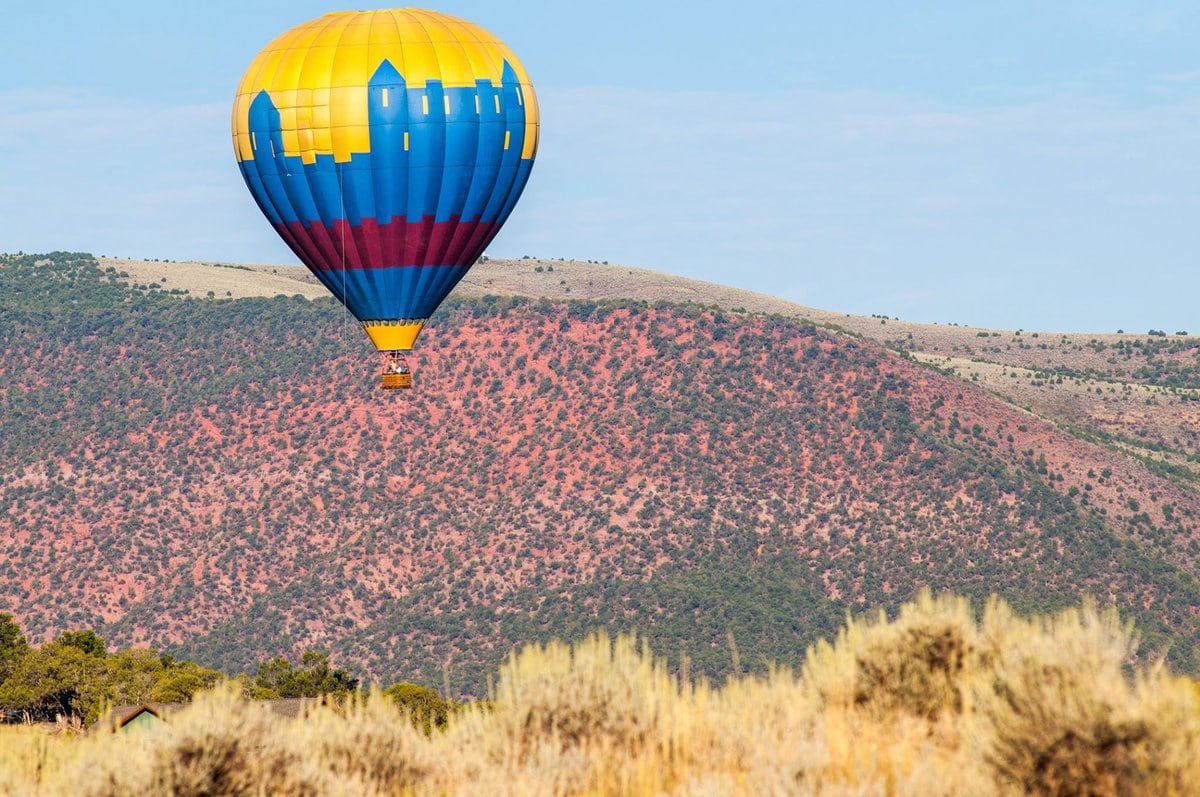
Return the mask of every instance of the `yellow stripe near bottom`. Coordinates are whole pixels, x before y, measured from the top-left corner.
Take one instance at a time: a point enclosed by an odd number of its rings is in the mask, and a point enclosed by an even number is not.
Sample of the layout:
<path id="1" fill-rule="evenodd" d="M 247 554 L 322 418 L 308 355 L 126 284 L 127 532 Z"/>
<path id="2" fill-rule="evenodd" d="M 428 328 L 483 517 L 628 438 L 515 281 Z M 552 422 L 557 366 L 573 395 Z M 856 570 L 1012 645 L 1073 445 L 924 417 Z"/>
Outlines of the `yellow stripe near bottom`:
<path id="1" fill-rule="evenodd" d="M 362 323 L 372 342 L 379 351 L 391 351 L 410 350 L 423 328 L 424 320 L 414 320 L 374 321 Z"/>

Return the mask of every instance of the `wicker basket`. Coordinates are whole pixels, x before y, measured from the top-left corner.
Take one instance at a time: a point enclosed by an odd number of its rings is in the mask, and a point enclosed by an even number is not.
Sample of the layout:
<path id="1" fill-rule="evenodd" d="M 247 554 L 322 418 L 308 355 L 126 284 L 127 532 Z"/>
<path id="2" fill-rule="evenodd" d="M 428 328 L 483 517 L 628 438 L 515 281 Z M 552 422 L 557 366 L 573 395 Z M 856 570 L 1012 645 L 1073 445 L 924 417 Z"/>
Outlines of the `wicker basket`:
<path id="1" fill-rule="evenodd" d="M 384 390 L 397 389 L 411 389 L 412 385 L 412 373 L 384 373 L 382 376 L 382 386 Z"/>

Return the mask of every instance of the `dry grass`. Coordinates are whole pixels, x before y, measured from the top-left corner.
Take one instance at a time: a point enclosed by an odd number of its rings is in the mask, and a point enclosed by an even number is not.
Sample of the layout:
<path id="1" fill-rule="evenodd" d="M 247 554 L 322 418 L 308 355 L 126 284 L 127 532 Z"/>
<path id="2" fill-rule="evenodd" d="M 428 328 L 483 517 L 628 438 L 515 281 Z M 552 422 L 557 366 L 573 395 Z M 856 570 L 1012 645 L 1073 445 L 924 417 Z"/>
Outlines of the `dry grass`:
<path id="1" fill-rule="evenodd" d="M 946 323 L 922 323 L 878 316 L 856 315 L 806 306 L 773 296 L 719 284 L 631 266 L 583 261 L 530 258 L 521 260 L 493 259 L 475 264 L 452 295 L 471 298 L 490 294 L 555 299 L 635 299 L 650 302 L 692 302 L 734 310 L 805 318 L 819 324 L 834 325 L 879 342 L 895 341 L 912 350 L 942 356 L 977 357 L 1018 367 L 1051 367 L 1065 362 L 1079 368 L 1092 367 L 1102 371 L 1118 365 L 1109 359 L 1112 352 L 1095 352 L 1088 345 L 1094 342 L 1113 344 L 1119 341 L 1145 340 L 1145 334 L 1023 332 Z M 232 297 L 290 295 L 298 292 L 312 299 L 330 295 L 306 269 L 297 265 L 250 265 L 178 261 L 162 262 L 98 257 L 100 265 L 125 271 L 134 283 L 159 282 L 164 288 L 188 291 L 192 296 L 203 297 L 210 289 L 221 299 L 228 289 Z"/>
<path id="2" fill-rule="evenodd" d="M 977 620 L 963 599 L 921 597 L 894 619 L 853 620 L 833 643 L 813 647 L 801 675 L 780 671 L 718 685 L 682 683 L 632 639 L 596 636 L 575 646 L 526 647 L 502 669 L 494 703 L 457 713 L 445 730 L 426 735 L 378 693 L 343 707 L 320 707 L 299 720 L 279 720 L 227 689 L 210 693 L 157 732 L 51 736 L 33 729 L 5 728 L 0 735 L 0 791 L 7 794 L 344 795 L 1017 795 L 1200 795 L 1200 697 L 1194 684 L 1158 669 L 1130 669 L 1136 637 L 1114 614 L 1089 605 L 1049 618 L 1020 618 L 996 601 Z"/>
<path id="3" fill-rule="evenodd" d="M 1175 465 L 1187 466 L 1187 455 L 1200 455 L 1200 395 L 1200 391 L 1094 378 L 1054 378 L 1041 371 L 960 357 L 944 357 L 915 352 L 913 358 L 970 381 L 1017 406 L 1062 425 L 1091 428 L 1134 441 L 1121 447 Z"/>
<path id="4" fill-rule="evenodd" d="M 163 291 L 182 291 L 194 297 L 203 298 L 212 292 L 212 298 L 221 299 L 302 295 L 309 299 L 327 298 L 331 294 L 305 268 L 297 266 L 276 266 L 134 260 L 119 258 L 97 258 L 101 268 L 112 268 L 128 275 L 127 282 L 138 284 L 157 283 Z"/>

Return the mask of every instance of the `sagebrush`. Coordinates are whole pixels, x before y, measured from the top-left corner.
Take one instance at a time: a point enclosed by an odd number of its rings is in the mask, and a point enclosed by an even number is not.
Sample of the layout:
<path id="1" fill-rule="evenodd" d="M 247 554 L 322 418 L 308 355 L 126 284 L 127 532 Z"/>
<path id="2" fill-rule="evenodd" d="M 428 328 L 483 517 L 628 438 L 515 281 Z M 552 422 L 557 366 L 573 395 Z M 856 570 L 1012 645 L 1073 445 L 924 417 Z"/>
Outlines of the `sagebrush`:
<path id="1" fill-rule="evenodd" d="M 31 729 L 4 728 L 0 738 L 0 791 L 11 794 L 174 795 L 644 795 L 1200 795 L 1200 707 L 1194 682 L 1137 660 L 1135 631 L 1112 611 L 1089 604 L 1051 617 L 1021 617 L 997 600 L 977 614 L 963 598 L 921 596 L 893 617 L 850 620 L 835 640 L 810 648 L 802 671 L 734 678 L 722 684 L 683 681 L 634 638 L 596 635 L 580 643 L 526 647 L 502 667 L 493 700 L 454 711 L 440 727 L 405 714 L 379 692 L 314 710 L 295 720 L 281 720 L 229 687 L 208 693 L 155 732 L 50 735 Z"/>

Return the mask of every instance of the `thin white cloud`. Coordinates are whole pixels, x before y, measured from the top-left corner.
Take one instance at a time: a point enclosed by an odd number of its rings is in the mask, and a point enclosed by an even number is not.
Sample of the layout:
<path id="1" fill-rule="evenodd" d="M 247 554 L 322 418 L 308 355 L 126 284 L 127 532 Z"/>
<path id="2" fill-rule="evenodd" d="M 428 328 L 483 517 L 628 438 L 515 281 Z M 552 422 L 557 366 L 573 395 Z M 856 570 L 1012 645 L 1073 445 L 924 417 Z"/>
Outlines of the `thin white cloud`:
<path id="1" fill-rule="evenodd" d="M 153 150 L 159 140 L 199 126 L 207 128 L 228 119 L 228 103 L 206 103 L 159 107 L 138 107 L 97 100 L 82 92 L 64 91 L 15 91 L 0 92 L 0 145 L 7 147 L 24 144 L 34 147 L 92 142 L 99 142 L 111 146 L 124 146 L 128 141 Z"/>
<path id="2" fill-rule="evenodd" d="M 963 304 L 962 320 L 1017 305 L 1025 312 L 1053 312 L 1065 306 L 1102 307 L 1101 291 L 1066 278 L 1086 268 L 1119 269 L 1127 253 L 1141 249 L 1147 262 L 1174 269 L 1175 257 L 1137 230 L 1157 228 L 1175 218 L 1146 219 L 1145 214 L 1200 206 L 1200 172 L 1190 144 L 1200 137 L 1200 102 L 1186 91 L 1152 105 L 1136 104 L 1083 85 L 1058 96 L 1045 87 L 1031 87 L 1026 100 L 966 106 L 919 97 L 863 92 L 673 92 L 606 88 L 544 89 L 546 128 L 541 160 L 528 198 L 503 243 L 528 254 L 585 253 L 616 262 L 634 262 L 761 289 L 783 291 L 828 305 L 928 318 L 936 296 L 955 291 L 987 298 Z M 1005 271 L 1011 284 L 1054 284 L 1072 296 L 1003 297 L 1004 286 L 983 288 L 968 275 L 975 269 Z M 898 263 L 917 264 L 903 293 L 895 290 L 897 277 L 879 277 Z M 569 231 L 570 247 L 547 249 L 565 237 L 546 230 Z M 1028 314 L 1013 323 L 1036 326 Z"/>
<path id="3" fill-rule="evenodd" d="M 1169 83 L 1195 83 L 1200 82 L 1200 70 L 1194 71 L 1186 71 L 1161 74 L 1158 78 L 1161 81 Z"/>

